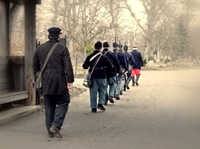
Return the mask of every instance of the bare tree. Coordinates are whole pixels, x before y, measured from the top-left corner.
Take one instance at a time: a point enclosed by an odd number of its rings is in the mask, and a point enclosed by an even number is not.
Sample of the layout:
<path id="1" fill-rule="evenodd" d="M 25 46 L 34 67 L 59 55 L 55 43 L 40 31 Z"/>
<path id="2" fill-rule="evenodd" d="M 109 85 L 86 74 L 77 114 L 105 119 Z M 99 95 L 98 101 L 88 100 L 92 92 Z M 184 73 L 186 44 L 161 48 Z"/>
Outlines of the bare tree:
<path id="1" fill-rule="evenodd" d="M 161 0 L 163 1 L 157 0 L 139 0 L 141 1 L 145 11 L 147 23 L 144 25 L 141 24 L 140 19 L 137 18 L 135 13 L 136 12 L 132 11 L 131 7 L 126 0 L 124 9 L 125 8 L 129 11 L 131 15 L 135 20 L 146 36 L 147 37 L 145 37 L 148 44 L 149 57 L 153 51 L 151 50 L 155 49 L 155 45 L 156 43 L 154 38 L 157 31 L 156 32 L 157 27 L 164 23 L 166 16 L 167 15 L 165 15 L 168 9 L 174 2 L 174 0 Z"/>

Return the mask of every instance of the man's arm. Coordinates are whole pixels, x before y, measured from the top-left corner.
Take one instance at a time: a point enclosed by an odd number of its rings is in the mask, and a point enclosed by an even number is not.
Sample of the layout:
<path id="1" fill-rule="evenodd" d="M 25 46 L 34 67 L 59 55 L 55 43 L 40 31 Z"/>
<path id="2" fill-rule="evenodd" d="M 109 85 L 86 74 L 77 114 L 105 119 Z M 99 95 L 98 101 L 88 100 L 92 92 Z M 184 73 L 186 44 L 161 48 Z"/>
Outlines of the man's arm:
<path id="1" fill-rule="evenodd" d="M 68 83 L 73 83 L 74 82 L 74 78 L 73 69 L 71 61 L 69 52 L 66 46 L 63 53 L 63 61 L 66 74 L 68 81 L 67 79 Z"/>
<path id="2" fill-rule="evenodd" d="M 123 54 L 124 60 L 123 59 L 124 63 L 125 71 L 128 71 L 128 68 L 127 59 L 125 55 L 126 54 Z"/>
<path id="3" fill-rule="evenodd" d="M 134 65 L 135 63 L 135 61 L 132 55 L 133 54 L 129 54 L 129 60 L 131 65 Z"/>
<path id="4" fill-rule="evenodd" d="M 82 66 L 84 69 L 88 69 L 89 67 L 89 61 L 88 56 L 85 60 L 85 61 Z"/>
<path id="5" fill-rule="evenodd" d="M 115 73 L 119 73 L 120 69 L 121 69 L 120 62 L 117 56 L 116 55 L 115 53 L 113 56 L 114 64 L 116 67 L 117 72 Z"/>
<path id="6" fill-rule="evenodd" d="M 40 72 L 40 63 L 38 57 L 38 50 L 37 48 L 34 54 L 33 61 L 33 69 L 34 77 L 39 70 Z"/>

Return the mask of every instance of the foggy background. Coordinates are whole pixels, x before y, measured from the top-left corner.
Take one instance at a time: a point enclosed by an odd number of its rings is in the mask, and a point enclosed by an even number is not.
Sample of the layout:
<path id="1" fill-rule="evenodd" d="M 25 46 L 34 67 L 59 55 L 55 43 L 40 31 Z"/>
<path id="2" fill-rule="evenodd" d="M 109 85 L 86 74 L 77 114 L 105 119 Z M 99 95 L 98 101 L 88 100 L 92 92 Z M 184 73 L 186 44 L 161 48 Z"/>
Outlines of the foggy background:
<path id="1" fill-rule="evenodd" d="M 82 64 L 86 56 L 92 52 L 94 43 L 98 40 L 103 42 L 108 41 L 111 47 L 115 39 L 115 36 L 118 43 L 129 45 L 129 52 L 133 44 L 136 44 L 144 59 L 145 63 L 147 63 L 147 68 L 171 66 L 172 67 L 185 67 L 189 65 L 195 65 L 199 63 L 200 49 L 199 51 L 200 44 L 199 40 L 200 32 L 200 0 L 117 0 L 43 0 L 41 5 L 37 5 L 36 40 L 41 44 L 47 41 L 48 37 L 48 28 L 53 27 L 60 27 L 62 30 L 61 38 L 66 36 L 67 40 L 67 46 L 69 49 L 74 68 L 75 76 L 78 77 L 78 75 L 83 73 Z M 11 45 L 11 51 L 12 55 L 24 55 L 24 25 L 23 6 L 20 6 L 17 11 L 18 13 L 13 20 L 12 24 Z M 149 60 L 152 63 L 150 67 L 148 64 Z"/>

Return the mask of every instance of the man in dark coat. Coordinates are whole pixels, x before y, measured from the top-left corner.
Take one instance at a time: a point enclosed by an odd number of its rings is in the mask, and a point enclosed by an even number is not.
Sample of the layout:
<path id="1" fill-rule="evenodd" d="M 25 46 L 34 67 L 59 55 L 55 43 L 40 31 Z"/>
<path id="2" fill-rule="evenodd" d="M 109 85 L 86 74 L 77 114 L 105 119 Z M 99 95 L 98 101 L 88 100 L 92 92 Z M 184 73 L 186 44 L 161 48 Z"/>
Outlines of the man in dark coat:
<path id="1" fill-rule="evenodd" d="M 133 47 L 133 51 L 130 53 L 132 54 L 135 61 L 135 64 L 133 65 L 132 74 L 131 73 L 132 79 L 132 86 L 134 86 L 135 82 L 137 86 L 139 85 L 138 83 L 140 75 L 141 75 L 140 72 L 141 68 L 143 65 L 143 59 L 140 52 L 137 51 L 137 47 L 135 44 Z M 135 81 L 135 77 L 134 77 L 136 74 L 136 81 Z"/>
<path id="2" fill-rule="evenodd" d="M 125 85 L 124 86 L 124 90 L 125 90 L 127 89 L 125 88 L 130 89 L 128 85 L 129 83 L 132 79 L 131 75 L 132 71 L 132 68 L 135 62 L 135 61 L 131 53 L 128 53 L 128 47 L 126 44 L 124 47 L 124 53 L 127 60 L 127 64 L 129 68 L 130 66 L 131 70 L 130 71 L 128 70 L 127 76 L 127 80 Z"/>
<path id="3" fill-rule="evenodd" d="M 62 136 L 59 132 L 64 121 L 66 113 L 68 110 L 68 106 L 70 102 L 69 90 L 72 86 L 72 84 L 74 81 L 73 68 L 71 62 L 70 55 L 68 49 L 64 46 L 60 44 L 58 44 L 51 55 L 42 75 L 42 93 L 44 96 L 45 115 L 46 119 L 46 125 L 49 135 L 49 137 L 54 137 L 62 138 Z M 42 68 L 48 53 L 53 45 L 58 42 L 59 42 L 60 34 L 61 29 L 59 28 L 54 27 L 49 29 L 48 28 L 49 34 L 49 41 L 39 46 L 36 50 L 34 54 L 33 63 L 33 70 L 35 76 L 38 71 L 41 71 Z"/>
<path id="4" fill-rule="evenodd" d="M 116 80 L 116 73 L 119 73 L 120 67 L 120 63 L 117 57 L 113 52 L 109 51 L 109 47 L 110 47 L 108 43 L 109 42 L 104 42 L 103 45 L 104 49 L 102 53 L 106 56 L 107 56 L 110 61 L 114 66 L 112 69 L 106 69 L 107 79 L 107 87 L 108 89 L 108 84 L 109 86 L 109 93 L 107 98 L 107 95 L 107 94 L 106 94 L 106 96 L 105 105 L 107 104 L 108 100 L 112 103 L 114 103 L 113 97 L 114 97 L 115 90 L 117 85 Z M 107 93 L 107 91 L 106 89 L 106 92 Z"/>
<path id="5" fill-rule="evenodd" d="M 121 48 L 122 48 L 120 44 L 120 50 L 116 52 L 115 51 L 116 49 L 113 50 L 116 54 L 119 60 L 120 64 L 120 68 L 121 68 L 119 72 L 118 78 L 118 82 L 115 92 L 115 97 L 118 101 L 120 99 L 119 96 L 119 94 L 122 95 L 122 92 L 124 88 L 124 83 L 125 81 L 124 74 L 127 70 L 128 72 L 128 68 L 125 56 Z M 113 43 L 113 46 L 115 49 L 117 47 L 114 47 L 115 46 L 114 44 L 116 43 Z"/>
<path id="6" fill-rule="evenodd" d="M 100 59 L 99 60 L 91 76 L 92 80 L 92 85 L 90 88 L 90 95 L 91 111 L 93 112 L 97 112 L 97 108 L 101 110 L 106 110 L 103 105 L 104 103 L 105 105 L 106 87 L 107 81 L 106 76 L 107 78 L 105 69 L 111 69 L 114 67 L 108 58 L 101 53 L 102 48 L 102 44 L 99 40 L 94 46 L 95 49 L 93 53 L 88 56 L 87 57 L 83 65 L 84 70 L 89 68 L 89 72 L 91 72 L 94 66 L 98 59 Z M 97 105 L 97 92 L 99 96 L 98 107 Z"/>

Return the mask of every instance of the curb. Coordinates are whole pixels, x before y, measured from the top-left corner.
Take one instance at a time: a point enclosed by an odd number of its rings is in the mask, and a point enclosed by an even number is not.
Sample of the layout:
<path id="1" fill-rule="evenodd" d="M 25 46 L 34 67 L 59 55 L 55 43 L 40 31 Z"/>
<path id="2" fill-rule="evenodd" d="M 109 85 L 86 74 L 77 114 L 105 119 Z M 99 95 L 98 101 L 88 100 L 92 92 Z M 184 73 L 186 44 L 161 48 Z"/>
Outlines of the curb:
<path id="1" fill-rule="evenodd" d="M 15 108 L 0 112 L 0 126 L 1 126 L 12 121 L 19 119 L 31 114 L 36 112 L 40 110 L 41 108 L 41 106 L 27 106 L 23 107 Z"/>

